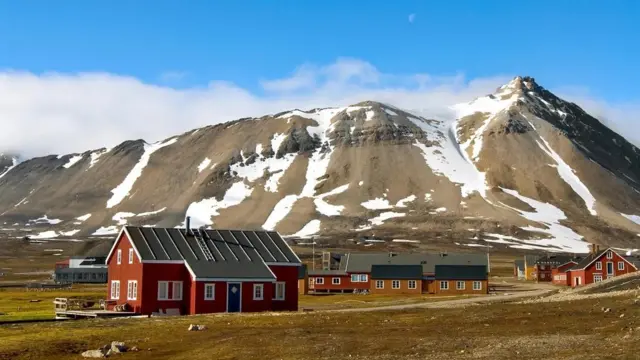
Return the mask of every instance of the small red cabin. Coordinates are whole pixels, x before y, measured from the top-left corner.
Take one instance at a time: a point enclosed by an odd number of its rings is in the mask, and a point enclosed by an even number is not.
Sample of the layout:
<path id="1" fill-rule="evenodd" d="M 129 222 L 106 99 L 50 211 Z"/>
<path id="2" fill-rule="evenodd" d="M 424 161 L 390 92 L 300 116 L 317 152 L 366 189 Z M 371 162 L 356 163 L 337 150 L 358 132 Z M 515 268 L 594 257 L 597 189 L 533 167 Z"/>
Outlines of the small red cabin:
<path id="1" fill-rule="evenodd" d="M 297 285 L 300 260 L 277 232 L 228 230 L 159 228 L 127 226 L 123 228 L 116 239 L 106 260 L 108 267 L 108 297 L 112 306 L 127 304 L 129 310 L 141 314 L 167 313 L 194 314 L 224 312 L 292 311 L 298 310 L 298 292 Z"/>
<path id="2" fill-rule="evenodd" d="M 602 281 L 613 277 L 637 271 L 636 265 L 623 256 L 619 255 L 613 248 L 607 249 L 591 254 L 577 264 L 570 268 L 567 272 L 567 281 L 570 286 L 575 287 Z"/>

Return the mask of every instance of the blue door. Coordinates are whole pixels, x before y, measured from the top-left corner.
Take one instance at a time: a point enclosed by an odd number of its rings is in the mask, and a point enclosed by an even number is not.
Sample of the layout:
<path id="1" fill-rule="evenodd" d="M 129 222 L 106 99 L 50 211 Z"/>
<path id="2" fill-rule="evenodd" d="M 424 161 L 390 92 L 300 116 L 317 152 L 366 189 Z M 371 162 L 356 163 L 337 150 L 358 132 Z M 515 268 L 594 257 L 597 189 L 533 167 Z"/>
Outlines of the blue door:
<path id="1" fill-rule="evenodd" d="M 240 312 L 241 308 L 241 283 L 227 283 L 227 312 Z"/>

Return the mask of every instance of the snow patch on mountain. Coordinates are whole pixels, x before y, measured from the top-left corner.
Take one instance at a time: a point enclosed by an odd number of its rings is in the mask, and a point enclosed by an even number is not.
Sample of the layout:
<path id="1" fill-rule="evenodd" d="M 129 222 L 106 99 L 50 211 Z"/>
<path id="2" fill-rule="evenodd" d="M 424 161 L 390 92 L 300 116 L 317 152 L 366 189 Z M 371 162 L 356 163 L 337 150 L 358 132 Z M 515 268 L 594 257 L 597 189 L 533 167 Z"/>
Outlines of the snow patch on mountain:
<path id="1" fill-rule="evenodd" d="M 546 140 L 540 136 L 540 138 L 544 144 L 544 145 L 537 141 L 536 142 L 543 151 L 557 163 L 557 165 L 549 165 L 556 168 L 560 177 L 583 199 L 587 207 L 592 215 L 597 215 L 595 208 L 596 199 L 595 199 L 586 186 L 578 177 L 573 169 L 554 151 Z"/>
<path id="2" fill-rule="evenodd" d="M 92 214 L 90 213 L 88 214 L 87 214 L 77 217 L 76 219 L 80 221 L 85 221 L 89 219 L 90 218 Z"/>
<path id="3" fill-rule="evenodd" d="M 557 248 L 562 251 L 578 253 L 585 253 L 589 252 L 588 243 L 583 241 L 583 237 L 571 229 L 559 223 L 567 218 L 563 211 L 550 204 L 541 202 L 524 196 L 514 190 L 501 188 L 504 192 L 521 200 L 536 210 L 534 213 L 513 208 L 503 203 L 502 204 L 514 210 L 526 219 L 546 225 L 549 229 L 543 229 L 531 226 L 522 227 L 523 230 L 541 233 L 546 233 L 551 235 L 551 237 L 539 240 L 521 240 L 527 243 L 540 246 L 546 246 L 550 249 Z"/>
<path id="4" fill-rule="evenodd" d="M 88 169 L 92 168 L 98 161 L 101 156 L 109 152 L 111 150 L 109 149 L 104 149 L 101 151 L 92 152 L 90 155 L 90 164 Z"/>
<path id="5" fill-rule="evenodd" d="M 407 204 L 412 202 L 416 200 L 417 198 L 415 195 L 411 195 L 398 201 L 395 206 L 398 207 L 407 207 Z"/>
<path id="6" fill-rule="evenodd" d="M 142 174 L 142 172 L 147 165 L 152 154 L 164 147 L 174 144 L 177 140 L 177 138 L 173 138 L 164 142 L 158 142 L 150 145 L 148 144 L 144 144 L 144 152 L 139 160 L 126 177 L 123 182 L 111 191 L 113 195 L 107 202 L 106 208 L 111 208 L 117 205 L 129 195 L 136 181 Z"/>
<path id="7" fill-rule="evenodd" d="M 372 210 L 377 210 L 388 209 L 392 208 L 392 207 L 387 199 L 381 198 L 374 198 L 376 199 L 366 201 L 360 204 L 364 207 L 367 209 Z"/>
<path id="8" fill-rule="evenodd" d="M 207 157 L 202 161 L 198 167 L 198 173 L 200 173 L 208 167 L 212 160 Z"/>
<path id="9" fill-rule="evenodd" d="M 63 165 L 64 168 L 70 168 L 74 165 L 81 160 L 82 160 L 83 156 L 81 155 L 78 155 L 70 157 L 66 164 Z"/>
<path id="10" fill-rule="evenodd" d="M 191 203 L 187 209 L 186 215 L 192 217 L 192 226 L 197 227 L 211 225 L 213 224 L 212 217 L 219 215 L 218 209 L 219 210 L 234 206 L 239 204 L 251 195 L 253 188 L 248 187 L 242 180 L 233 184 L 226 192 L 223 199 L 220 201 L 214 198 L 204 199 L 200 201 Z"/>
<path id="11" fill-rule="evenodd" d="M 278 202 L 274 207 L 272 211 L 265 222 L 262 227 L 267 230 L 274 230 L 277 224 L 288 215 L 292 208 L 298 197 L 297 195 L 287 195 Z"/>
<path id="12" fill-rule="evenodd" d="M 320 220 L 314 219 L 307 223 L 301 230 L 291 236 L 295 237 L 306 238 L 318 233 L 319 232 L 321 227 L 321 223 Z"/>
<path id="13" fill-rule="evenodd" d="M 4 177 L 7 173 L 8 173 L 19 164 L 19 163 L 18 159 L 14 157 L 13 159 L 12 157 L 12 165 L 7 168 L 4 172 L 0 173 L 0 178 Z"/>
<path id="14" fill-rule="evenodd" d="M 636 215 L 630 215 L 621 213 L 622 216 L 635 223 L 639 225 L 640 225 L 640 216 Z"/>

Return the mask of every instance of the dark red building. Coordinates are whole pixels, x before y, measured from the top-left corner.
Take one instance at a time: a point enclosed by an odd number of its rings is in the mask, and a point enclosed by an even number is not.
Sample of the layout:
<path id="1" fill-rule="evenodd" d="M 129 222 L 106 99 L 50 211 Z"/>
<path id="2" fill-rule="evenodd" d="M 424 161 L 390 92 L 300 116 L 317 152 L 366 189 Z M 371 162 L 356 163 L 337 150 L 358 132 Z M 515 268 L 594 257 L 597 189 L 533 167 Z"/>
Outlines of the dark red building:
<path id="1" fill-rule="evenodd" d="M 189 229 L 187 221 L 187 229 L 139 227 L 125 226 L 116 239 L 107 258 L 110 307 L 126 304 L 130 310 L 140 314 L 167 313 L 193 314 L 223 312 L 292 311 L 298 310 L 298 275 L 301 261 L 277 232 L 254 231 Z"/>

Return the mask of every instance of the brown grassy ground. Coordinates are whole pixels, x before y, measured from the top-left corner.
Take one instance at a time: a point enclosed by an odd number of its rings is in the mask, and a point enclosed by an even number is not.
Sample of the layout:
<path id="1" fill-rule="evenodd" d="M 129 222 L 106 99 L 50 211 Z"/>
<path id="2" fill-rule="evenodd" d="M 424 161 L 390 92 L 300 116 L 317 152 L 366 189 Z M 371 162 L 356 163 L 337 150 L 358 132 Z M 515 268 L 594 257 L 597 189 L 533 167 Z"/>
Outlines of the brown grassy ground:
<path id="1" fill-rule="evenodd" d="M 635 296 L 558 303 L 520 304 L 495 304 L 462 308 L 363 313 L 313 313 L 239 315 L 218 315 L 154 319 L 94 320 L 0 326 L 0 359 L 75 359 L 81 351 L 98 347 L 115 340 L 138 346 L 142 351 L 123 355 L 123 359 L 340 359 L 348 358 L 365 359 L 618 359 L 636 359 L 640 349 L 640 305 L 634 304 Z M 186 331 L 190 323 L 205 324 L 209 329 L 199 332 Z M 601 312 L 601 307 L 610 307 L 612 312 Z"/>

